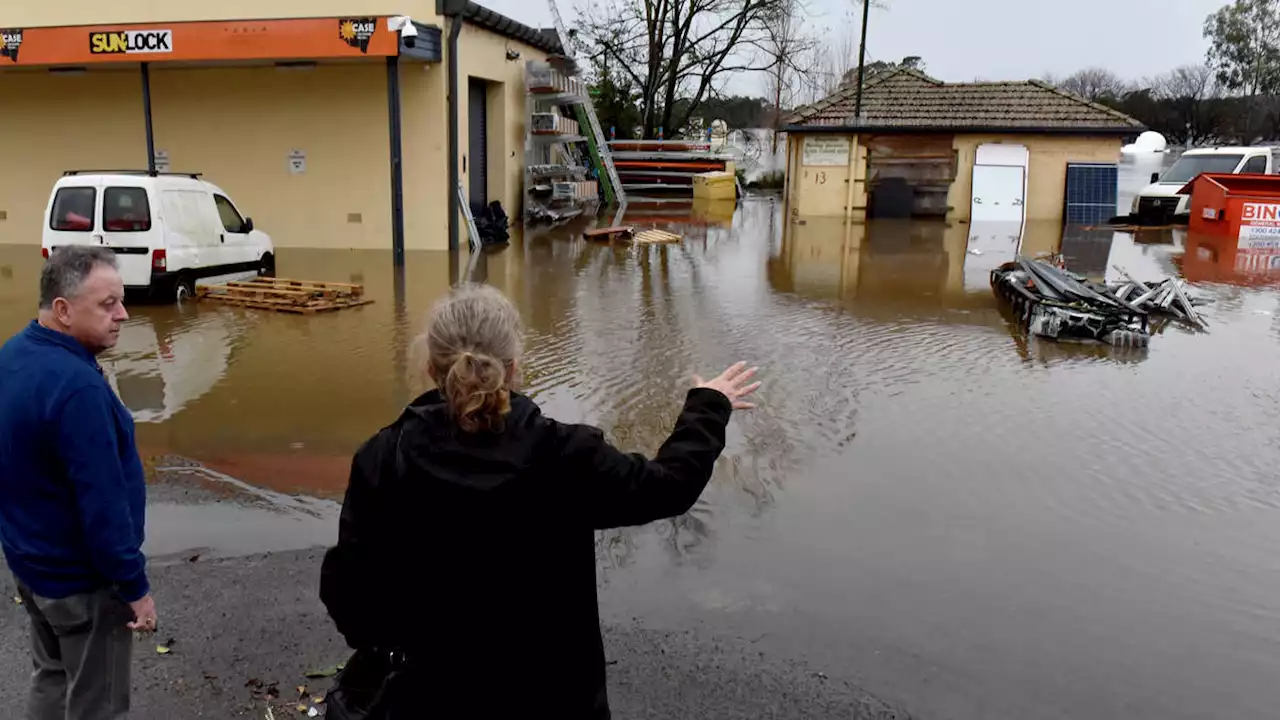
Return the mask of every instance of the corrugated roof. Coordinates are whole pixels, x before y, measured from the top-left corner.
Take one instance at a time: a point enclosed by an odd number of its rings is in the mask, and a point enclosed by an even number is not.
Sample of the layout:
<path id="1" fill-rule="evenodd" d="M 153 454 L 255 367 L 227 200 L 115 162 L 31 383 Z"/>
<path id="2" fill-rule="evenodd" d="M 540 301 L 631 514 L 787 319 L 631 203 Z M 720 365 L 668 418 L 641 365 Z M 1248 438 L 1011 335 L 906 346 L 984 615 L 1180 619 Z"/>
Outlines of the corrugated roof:
<path id="1" fill-rule="evenodd" d="M 1035 80 L 1013 82 L 944 83 L 915 70 L 899 68 L 871 77 L 864 84 L 862 122 L 855 121 L 856 83 L 849 84 L 822 101 L 799 109 L 786 119 L 787 129 L 793 131 L 816 131 L 835 127 L 909 131 L 986 131 L 1135 133 L 1146 129 L 1143 124 L 1130 116 Z"/>

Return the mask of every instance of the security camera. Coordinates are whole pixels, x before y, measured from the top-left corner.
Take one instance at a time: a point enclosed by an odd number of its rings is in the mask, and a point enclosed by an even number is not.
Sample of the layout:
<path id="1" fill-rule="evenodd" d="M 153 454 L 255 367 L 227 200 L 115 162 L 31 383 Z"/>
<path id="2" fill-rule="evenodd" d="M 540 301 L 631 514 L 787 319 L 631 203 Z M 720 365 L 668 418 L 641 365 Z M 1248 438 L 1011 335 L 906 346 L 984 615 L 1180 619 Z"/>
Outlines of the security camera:
<path id="1" fill-rule="evenodd" d="M 407 22 L 400 32 L 402 38 L 406 39 L 415 37 L 419 34 L 417 30 L 416 25 L 411 22 Z"/>

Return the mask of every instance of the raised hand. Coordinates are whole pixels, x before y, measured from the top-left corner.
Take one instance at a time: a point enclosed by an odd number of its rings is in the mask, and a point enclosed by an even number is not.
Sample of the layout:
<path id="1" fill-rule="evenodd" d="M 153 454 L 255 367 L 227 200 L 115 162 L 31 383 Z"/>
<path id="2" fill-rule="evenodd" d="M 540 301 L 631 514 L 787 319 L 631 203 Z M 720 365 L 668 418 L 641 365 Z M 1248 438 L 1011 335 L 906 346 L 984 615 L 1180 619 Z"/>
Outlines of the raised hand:
<path id="1" fill-rule="evenodd" d="M 742 410 L 755 408 L 755 404 L 742 400 L 760 387 L 760 382 L 749 382 L 759 369 L 754 367 L 748 369 L 745 362 L 738 362 L 724 371 L 721 375 L 709 381 L 704 381 L 700 376 L 694 376 L 695 387 L 712 389 L 720 392 L 728 398 L 734 409 Z"/>

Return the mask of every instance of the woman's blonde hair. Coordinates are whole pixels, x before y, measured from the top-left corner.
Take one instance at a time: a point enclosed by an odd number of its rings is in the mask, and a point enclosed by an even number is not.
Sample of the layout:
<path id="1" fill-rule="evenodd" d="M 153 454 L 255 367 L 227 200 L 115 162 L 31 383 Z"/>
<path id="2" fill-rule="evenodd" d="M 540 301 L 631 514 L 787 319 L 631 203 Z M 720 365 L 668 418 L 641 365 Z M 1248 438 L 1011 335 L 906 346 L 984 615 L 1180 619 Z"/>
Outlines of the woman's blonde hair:
<path id="1" fill-rule="evenodd" d="M 497 432 L 503 428 L 504 417 L 510 410 L 510 391 L 517 381 L 517 362 L 523 350 L 523 329 L 518 310 L 500 291 L 485 285 L 465 284 L 457 287 L 434 305 L 429 315 L 424 339 L 430 375 L 443 392 L 455 421 L 466 432 L 485 430 Z"/>

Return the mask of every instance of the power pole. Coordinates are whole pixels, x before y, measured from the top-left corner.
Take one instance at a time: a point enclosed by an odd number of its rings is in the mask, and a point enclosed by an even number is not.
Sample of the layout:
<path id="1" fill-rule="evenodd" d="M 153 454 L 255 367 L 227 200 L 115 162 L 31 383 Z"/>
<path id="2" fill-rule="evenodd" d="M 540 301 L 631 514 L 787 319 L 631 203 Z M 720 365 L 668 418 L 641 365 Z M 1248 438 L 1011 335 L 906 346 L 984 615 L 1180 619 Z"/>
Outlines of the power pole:
<path id="1" fill-rule="evenodd" d="M 855 123 L 861 124 L 862 114 L 862 104 L 865 66 L 866 44 L 871 0 L 861 0 L 863 7 L 863 13 L 861 31 L 861 39 L 859 47 L 859 59 L 857 77 L 858 86 L 856 91 L 855 112 Z"/>

